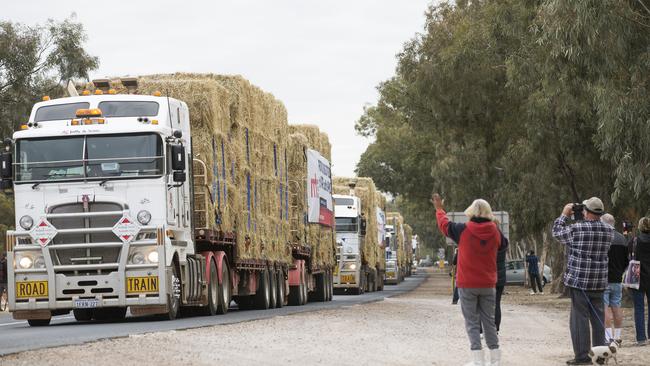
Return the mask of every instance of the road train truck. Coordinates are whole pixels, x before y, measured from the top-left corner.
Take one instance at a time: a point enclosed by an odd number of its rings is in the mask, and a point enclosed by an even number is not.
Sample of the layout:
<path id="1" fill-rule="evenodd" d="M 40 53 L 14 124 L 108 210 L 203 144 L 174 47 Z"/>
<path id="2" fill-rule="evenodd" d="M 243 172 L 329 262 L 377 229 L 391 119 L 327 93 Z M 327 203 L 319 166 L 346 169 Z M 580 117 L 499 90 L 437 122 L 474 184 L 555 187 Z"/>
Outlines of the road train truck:
<path id="1" fill-rule="evenodd" d="M 405 274 L 405 259 L 404 243 L 405 239 L 404 230 L 404 221 L 400 213 L 396 212 L 387 212 L 386 238 L 387 244 L 385 252 L 386 258 L 386 274 L 385 283 L 394 285 L 403 281 Z"/>
<path id="2" fill-rule="evenodd" d="M 31 326 L 48 325 L 52 316 L 72 312 L 77 320 L 114 320 L 124 318 L 128 308 L 133 315 L 153 315 L 172 320 L 182 313 L 227 313 L 233 299 L 240 308 L 265 309 L 289 304 L 302 305 L 310 299 L 331 300 L 335 248 L 329 155 L 329 143 L 323 133 L 311 138 L 301 133 L 300 127 L 290 128 L 283 104 L 239 76 L 174 74 L 94 81 L 68 97 L 36 102 L 27 121 L 6 141 L 2 160 L 2 186 L 14 190 L 16 229 L 7 232 L 9 308 L 15 319 L 27 319 Z M 313 128 L 305 128 L 306 133 L 314 134 Z"/>
<path id="3" fill-rule="evenodd" d="M 383 289 L 383 281 L 385 269 L 385 262 L 382 256 L 383 252 L 383 241 L 379 240 L 383 232 L 383 218 L 382 201 L 371 178 L 353 178 L 335 177 L 334 181 L 336 224 L 336 233 L 338 267 L 334 277 L 334 288 L 337 292 L 344 293 L 360 294 L 366 291 L 370 292 Z"/>

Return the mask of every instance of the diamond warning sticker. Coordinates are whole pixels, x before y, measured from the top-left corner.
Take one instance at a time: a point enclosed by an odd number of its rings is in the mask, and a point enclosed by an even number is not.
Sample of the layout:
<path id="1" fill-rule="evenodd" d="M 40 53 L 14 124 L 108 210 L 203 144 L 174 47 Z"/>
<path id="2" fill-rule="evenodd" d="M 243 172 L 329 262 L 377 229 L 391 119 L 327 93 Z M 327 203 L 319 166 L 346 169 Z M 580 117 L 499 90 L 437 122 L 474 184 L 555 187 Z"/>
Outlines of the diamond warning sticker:
<path id="1" fill-rule="evenodd" d="M 38 220 L 36 225 L 31 229 L 29 233 L 33 241 L 37 243 L 43 247 L 47 245 L 57 234 L 57 230 L 47 219 L 43 217 Z"/>
<path id="2" fill-rule="evenodd" d="M 124 243 L 130 243 L 136 236 L 140 230 L 140 226 L 126 213 L 115 225 L 112 230 L 115 235 Z"/>

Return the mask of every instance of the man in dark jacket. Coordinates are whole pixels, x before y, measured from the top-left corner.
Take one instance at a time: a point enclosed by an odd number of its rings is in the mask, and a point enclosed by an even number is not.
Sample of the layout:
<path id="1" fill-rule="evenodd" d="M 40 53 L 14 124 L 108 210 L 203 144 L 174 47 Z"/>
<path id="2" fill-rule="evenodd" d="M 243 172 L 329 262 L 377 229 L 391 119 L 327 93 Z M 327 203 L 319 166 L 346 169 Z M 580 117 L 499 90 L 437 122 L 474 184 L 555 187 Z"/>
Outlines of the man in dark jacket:
<path id="1" fill-rule="evenodd" d="M 621 330 L 623 318 L 621 310 L 622 290 L 622 275 L 629 262 L 628 253 L 627 240 L 624 235 L 615 230 L 613 240 L 608 253 L 608 286 L 604 293 L 605 319 L 605 335 L 607 343 L 613 340 L 621 343 Z M 614 228 L 615 226 L 615 218 L 610 214 L 606 214 L 601 217 L 601 221 L 605 222 Z M 614 327 L 612 332 L 612 319 Z"/>
<path id="2" fill-rule="evenodd" d="M 644 217 L 639 220 L 638 226 L 639 234 L 630 244 L 630 257 L 640 262 L 640 269 L 637 265 L 638 274 L 640 278 L 639 286 L 638 290 L 632 289 L 634 305 L 634 312 L 636 336 L 637 344 L 641 346 L 647 344 L 648 339 L 647 337 L 650 332 L 650 320 L 646 324 L 645 311 L 645 304 L 646 298 L 650 305 L 650 217 Z"/>
<path id="3" fill-rule="evenodd" d="M 536 294 L 538 290 L 540 294 L 543 294 L 543 289 L 540 277 L 539 268 L 539 260 L 534 251 L 530 250 L 526 257 L 526 260 L 528 269 L 528 273 L 531 285 L 532 290 L 531 294 Z"/>

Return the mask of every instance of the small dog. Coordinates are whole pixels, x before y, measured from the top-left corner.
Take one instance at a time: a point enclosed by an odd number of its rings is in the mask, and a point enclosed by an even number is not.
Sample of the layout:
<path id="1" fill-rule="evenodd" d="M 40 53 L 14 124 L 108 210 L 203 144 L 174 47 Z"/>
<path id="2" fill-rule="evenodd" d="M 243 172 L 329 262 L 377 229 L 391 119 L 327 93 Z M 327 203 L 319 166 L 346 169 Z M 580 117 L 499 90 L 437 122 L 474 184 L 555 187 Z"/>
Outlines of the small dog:
<path id="1" fill-rule="evenodd" d="M 612 340 L 609 345 L 605 346 L 600 346 L 592 347 L 588 354 L 594 364 L 599 365 L 607 365 L 610 359 L 614 359 L 615 363 L 618 364 L 616 357 L 617 352 L 619 347 L 619 343 L 614 340 Z"/>

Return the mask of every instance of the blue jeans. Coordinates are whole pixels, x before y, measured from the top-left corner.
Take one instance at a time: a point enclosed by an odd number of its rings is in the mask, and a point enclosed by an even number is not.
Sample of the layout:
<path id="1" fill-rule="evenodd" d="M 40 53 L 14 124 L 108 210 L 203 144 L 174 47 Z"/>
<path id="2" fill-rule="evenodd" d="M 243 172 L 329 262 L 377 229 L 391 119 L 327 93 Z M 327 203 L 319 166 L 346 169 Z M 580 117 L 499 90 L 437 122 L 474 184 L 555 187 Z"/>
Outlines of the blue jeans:
<path id="1" fill-rule="evenodd" d="M 648 298 L 650 304 L 650 290 L 636 290 L 632 289 L 632 292 L 634 304 L 634 315 L 636 334 L 636 341 L 643 341 L 647 340 L 647 336 L 646 329 L 647 329 L 650 334 L 650 318 L 648 319 L 647 328 L 646 328 L 645 317 L 645 306 L 644 304 L 645 298 Z"/>

